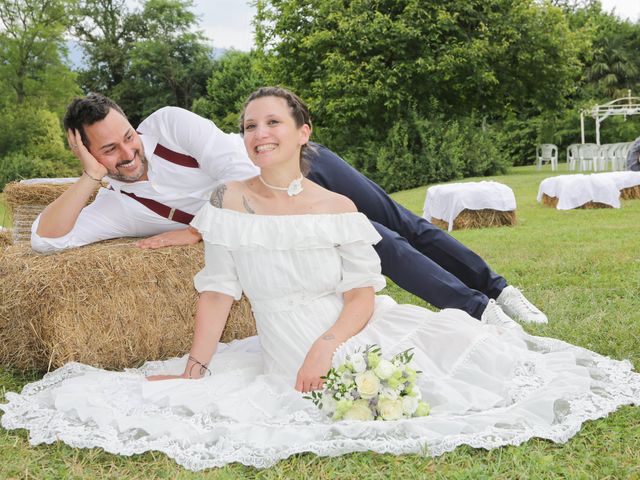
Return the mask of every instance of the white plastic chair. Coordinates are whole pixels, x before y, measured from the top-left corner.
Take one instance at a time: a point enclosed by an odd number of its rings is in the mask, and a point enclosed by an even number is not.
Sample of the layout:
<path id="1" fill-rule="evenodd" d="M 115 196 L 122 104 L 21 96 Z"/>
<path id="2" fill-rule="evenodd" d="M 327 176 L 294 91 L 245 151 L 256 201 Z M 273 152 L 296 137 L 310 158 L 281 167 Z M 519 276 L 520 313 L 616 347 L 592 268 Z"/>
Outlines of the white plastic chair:
<path id="1" fill-rule="evenodd" d="M 578 147 L 578 159 L 579 171 L 592 170 L 596 169 L 596 163 L 598 155 L 598 144 L 580 144 Z"/>
<path id="2" fill-rule="evenodd" d="M 572 144 L 567 147 L 567 166 L 568 170 L 572 171 L 577 169 L 578 165 L 578 150 L 579 144 Z"/>
<path id="3" fill-rule="evenodd" d="M 614 143 L 610 151 L 610 160 L 609 160 L 611 167 L 611 171 L 620 170 L 624 170 L 624 160 L 621 167 L 619 164 L 618 155 L 624 147 L 625 143 Z"/>
<path id="4" fill-rule="evenodd" d="M 552 171 L 557 169 L 558 155 L 558 149 L 556 145 L 552 144 L 542 144 L 537 147 L 536 151 L 537 167 L 536 167 L 539 171 L 543 163 L 550 163 Z"/>
<path id="5" fill-rule="evenodd" d="M 604 144 L 599 146 L 594 168 L 597 171 L 607 171 L 609 165 L 613 160 L 613 153 L 616 147 L 616 144 Z"/>
<path id="6" fill-rule="evenodd" d="M 627 158 L 631 149 L 633 145 L 633 142 L 627 142 L 625 143 L 621 143 L 618 148 L 616 152 L 614 167 L 615 170 L 619 170 L 623 171 L 627 169 Z"/>

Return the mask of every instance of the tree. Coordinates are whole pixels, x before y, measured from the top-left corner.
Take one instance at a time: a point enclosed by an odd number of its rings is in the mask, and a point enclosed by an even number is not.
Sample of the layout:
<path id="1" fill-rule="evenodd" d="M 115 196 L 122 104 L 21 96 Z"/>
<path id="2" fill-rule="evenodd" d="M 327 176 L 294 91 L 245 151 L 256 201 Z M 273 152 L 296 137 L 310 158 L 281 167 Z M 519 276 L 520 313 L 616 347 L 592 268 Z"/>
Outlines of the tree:
<path id="1" fill-rule="evenodd" d="M 75 176 L 82 173 L 80 165 L 73 155 L 64 147 L 62 129 L 58 115 L 48 110 L 31 105 L 24 104 L 7 107 L 0 110 L 0 122 L 4 127 L 0 132 L 0 191 L 4 188 L 5 184 L 16 179 L 44 177 L 60 177 Z"/>
<path id="2" fill-rule="evenodd" d="M 202 32 L 193 31 L 197 18 L 191 10 L 192 2 L 184 0 L 148 0 L 144 6 L 142 17 L 145 28 L 142 38 L 135 43 L 131 52 L 131 63 L 127 82 L 122 84 L 124 88 L 131 89 L 139 95 L 139 113 L 145 116 L 162 106 L 169 105 L 190 108 L 194 100 L 205 94 L 207 80 L 211 74 L 213 65 L 212 48 L 208 44 Z"/>
<path id="3" fill-rule="evenodd" d="M 627 21 L 622 21 L 612 15 L 597 10 L 591 12 L 590 21 L 594 28 L 593 54 L 585 71 L 585 83 L 594 87 L 595 91 L 589 92 L 605 100 L 610 100 L 627 95 L 627 90 L 632 90 L 640 86 L 640 60 L 636 52 L 638 43 L 640 39 L 640 24 L 632 24 Z"/>
<path id="4" fill-rule="evenodd" d="M 22 104 L 29 102 L 45 105 L 56 111 L 60 111 L 72 95 L 77 92 L 74 75 L 64 63 L 67 54 L 63 37 L 70 18 L 67 12 L 73 12 L 75 5 L 74 0 L 15 0 L 0 2 L 0 81 L 2 85 L 0 102 L 5 105 Z"/>
<path id="5" fill-rule="evenodd" d="M 153 111 L 163 106 L 170 105 L 190 108 L 194 100 L 205 94 L 207 80 L 211 73 L 212 65 L 212 49 L 202 33 L 194 30 L 197 23 L 197 17 L 191 10 L 193 3 L 189 0 L 146 0 L 140 10 L 129 9 L 127 0 L 83 0 L 81 10 L 85 18 L 75 29 L 85 51 L 87 66 L 83 71 L 81 77 L 84 89 L 100 91 L 118 102 L 134 124 Z"/>
<path id="6" fill-rule="evenodd" d="M 82 0 L 78 10 L 78 23 L 71 29 L 78 39 L 84 51 L 84 60 L 87 66 L 80 71 L 80 81 L 84 91 L 96 91 L 110 96 L 115 87 L 124 81 L 128 69 L 130 52 L 136 40 L 141 33 L 143 23 L 139 12 L 129 8 L 127 0 Z"/>
<path id="7" fill-rule="evenodd" d="M 563 108 L 568 95 L 573 92 L 581 71 L 580 53 L 588 44 L 581 31 L 572 31 L 561 9 L 529 0 L 351 0 L 259 0 L 257 4 L 256 35 L 258 47 L 269 63 L 265 70 L 268 82 L 286 84 L 305 98 L 314 113 L 324 141 L 347 156 L 358 166 L 370 161 L 363 158 L 356 144 L 372 142 L 382 144 L 388 133 L 398 122 L 405 122 L 409 110 L 424 120 L 439 112 L 454 118 L 477 112 L 477 120 L 499 121 L 511 111 L 527 116 L 546 110 Z"/>
<path id="8" fill-rule="evenodd" d="M 232 50 L 227 52 L 220 58 L 214 62 L 212 74 L 207 83 L 207 96 L 195 101 L 192 107 L 193 111 L 214 121 L 218 127 L 225 131 L 237 131 L 240 112 L 244 102 L 252 91 L 264 84 L 261 74 L 258 69 L 256 54 Z"/>

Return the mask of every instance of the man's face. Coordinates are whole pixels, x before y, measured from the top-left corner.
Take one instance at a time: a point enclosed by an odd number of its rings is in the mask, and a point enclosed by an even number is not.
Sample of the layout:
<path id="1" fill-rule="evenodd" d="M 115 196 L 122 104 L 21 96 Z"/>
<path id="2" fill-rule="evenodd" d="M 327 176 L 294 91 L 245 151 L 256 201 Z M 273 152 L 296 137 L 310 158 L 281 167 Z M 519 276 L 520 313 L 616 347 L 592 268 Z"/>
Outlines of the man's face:
<path id="1" fill-rule="evenodd" d="M 115 110 L 111 109 L 106 117 L 102 120 L 88 126 L 84 126 L 85 134 L 89 142 L 88 149 L 100 164 L 107 168 L 109 177 L 124 182 L 133 182 L 146 179 L 147 164 L 142 143 L 139 136 L 125 117 Z"/>

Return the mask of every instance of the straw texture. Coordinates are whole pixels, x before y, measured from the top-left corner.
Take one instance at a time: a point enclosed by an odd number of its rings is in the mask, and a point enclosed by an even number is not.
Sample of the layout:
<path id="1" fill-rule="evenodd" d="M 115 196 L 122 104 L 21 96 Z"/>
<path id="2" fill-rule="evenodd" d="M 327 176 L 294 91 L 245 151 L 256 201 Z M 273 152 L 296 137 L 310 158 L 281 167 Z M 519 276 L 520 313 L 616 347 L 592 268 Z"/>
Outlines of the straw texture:
<path id="1" fill-rule="evenodd" d="M 453 230 L 506 226 L 513 226 L 517 224 L 516 211 L 501 211 L 490 209 L 473 210 L 465 209 L 454 219 L 453 226 Z M 447 230 L 449 226 L 447 222 L 437 218 L 432 218 L 432 223 L 441 228 Z"/>
<path id="2" fill-rule="evenodd" d="M 7 246 L 12 244 L 13 243 L 11 230 L 9 229 L 0 228 L 0 249 L 2 249 Z"/>
<path id="3" fill-rule="evenodd" d="M 13 182 L 6 185 L 4 191 L 5 201 L 11 212 L 13 220 L 13 243 L 25 243 L 30 241 L 31 231 L 31 226 L 39 214 L 45 207 L 56 199 L 70 187 L 74 183 L 27 183 Z M 87 203 L 92 203 L 97 193 L 97 189 Z M 107 186 L 103 182 L 102 186 Z"/>
<path id="4" fill-rule="evenodd" d="M 595 202 L 591 201 L 575 208 L 586 209 L 614 208 L 610 205 L 599 202 Z M 543 193 L 542 200 L 543 205 L 555 208 L 558 202 L 558 198 L 556 197 L 549 196 Z"/>
<path id="5" fill-rule="evenodd" d="M 191 344 L 197 295 L 192 282 L 193 277 L 203 266 L 203 244 L 184 247 L 174 247 L 158 250 L 143 250 L 134 246 L 135 239 L 116 239 L 51 255 L 34 254 L 28 245 L 12 245 L 0 251 L 0 363 L 23 369 L 45 370 L 58 367 L 69 361 L 77 361 L 101 367 L 119 369 L 138 365 L 148 359 L 161 359 L 186 353 Z M 244 298 L 233 305 L 222 339 L 226 341 L 257 334 L 249 303 Z"/>
<path id="6" fill-rule="evenodd" d="M 640 199 L 640 185 L 630 187 L 626 188 L 620 190 L 621 198 L 626 200 L 633 199 Z"/>

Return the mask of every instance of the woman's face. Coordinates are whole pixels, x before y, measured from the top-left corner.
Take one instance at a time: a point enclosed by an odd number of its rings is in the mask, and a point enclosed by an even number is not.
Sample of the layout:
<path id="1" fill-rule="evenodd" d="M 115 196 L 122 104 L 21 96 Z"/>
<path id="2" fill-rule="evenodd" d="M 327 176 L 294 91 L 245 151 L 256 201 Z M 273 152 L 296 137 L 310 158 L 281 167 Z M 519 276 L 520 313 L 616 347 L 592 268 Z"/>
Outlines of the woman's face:
<path id="1" fill-rule="evenodd" d="M 305 124 L 300 127 L 297 126 L 285 99 L 278 97 L 269 96 L 255 99 L 248 104 L 244 113 L 244 144 L 249 156 L 257 167 L 263 167 L 284 162 L 294 162 L 297 166 L 299 163 L 301 146 L 308 142 L 310 134 L 310 127 Z"/>

